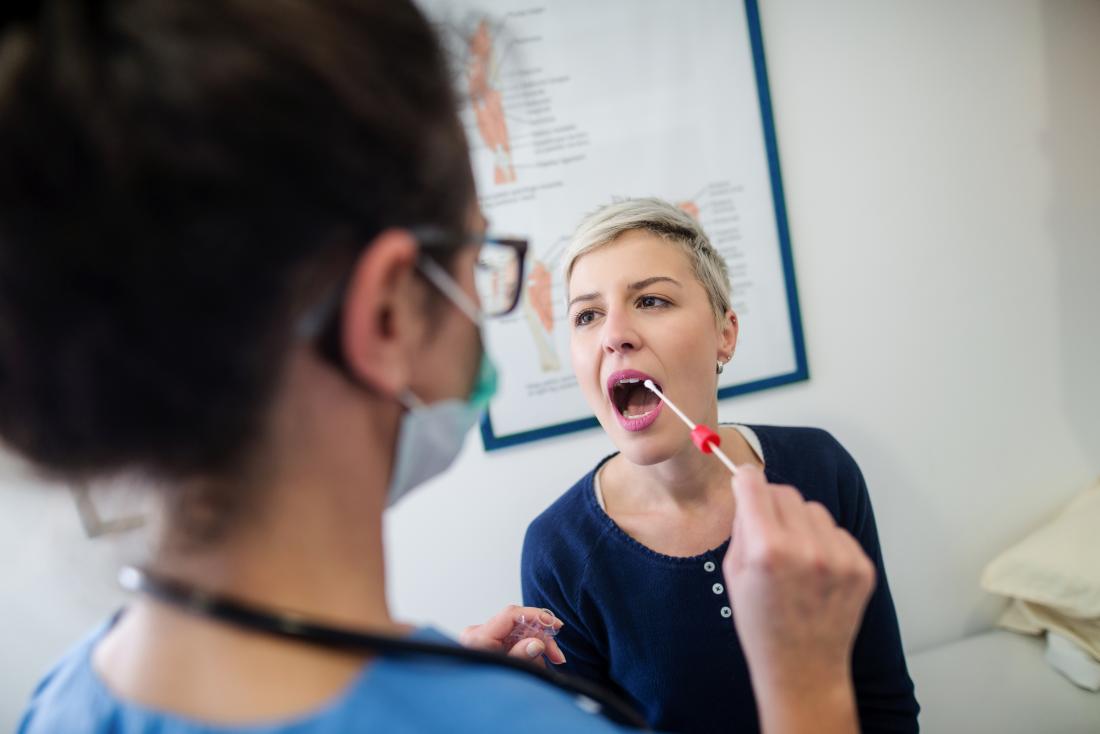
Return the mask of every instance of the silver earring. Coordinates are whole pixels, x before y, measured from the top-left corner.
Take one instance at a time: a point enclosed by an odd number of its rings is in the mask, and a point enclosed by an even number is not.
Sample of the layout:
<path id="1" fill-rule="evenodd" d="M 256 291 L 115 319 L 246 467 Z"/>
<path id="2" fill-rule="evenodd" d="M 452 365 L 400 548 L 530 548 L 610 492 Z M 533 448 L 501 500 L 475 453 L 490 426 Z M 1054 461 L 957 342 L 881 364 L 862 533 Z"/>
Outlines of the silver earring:
<path id="1" fill-rule="evenodd" d="M 721 374 L 723 373 L 724 367 L 725 365 L 722 361 L 718 360 L 717 363 L 716 373 L 720 375 Z"/>

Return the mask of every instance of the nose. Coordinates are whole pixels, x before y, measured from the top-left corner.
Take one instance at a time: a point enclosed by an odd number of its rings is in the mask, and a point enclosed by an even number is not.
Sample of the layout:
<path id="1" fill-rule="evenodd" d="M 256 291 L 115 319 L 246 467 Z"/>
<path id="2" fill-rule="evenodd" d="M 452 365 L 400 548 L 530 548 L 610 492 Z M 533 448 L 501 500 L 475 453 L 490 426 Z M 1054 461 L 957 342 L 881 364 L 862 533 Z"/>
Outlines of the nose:
<path id="1" fill-rule="evenodd" d="M 638 350 L 641 346 L 641 338 L 627 312 L 622 309 L 611 309 L 607 314 L 604 320 L 602 338 L 603 348 L 607 354 L 628 354 Z"/>

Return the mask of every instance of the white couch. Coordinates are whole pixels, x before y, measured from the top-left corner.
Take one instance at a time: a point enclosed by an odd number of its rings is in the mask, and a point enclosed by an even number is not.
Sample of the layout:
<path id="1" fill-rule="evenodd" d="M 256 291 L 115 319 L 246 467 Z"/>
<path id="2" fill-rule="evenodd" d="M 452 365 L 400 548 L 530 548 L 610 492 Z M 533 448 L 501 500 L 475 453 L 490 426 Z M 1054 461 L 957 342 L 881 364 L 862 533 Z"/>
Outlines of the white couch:
<path id="1" fill-rule="evenodd" d="M 909 665 L 921 706 L 921 731 L 928 734 L 1100 734 L 1100 694 L 1080 689 L 1048 665 L 1044 657 L 1045 640 L 997 629 L 908 656 Z"/>

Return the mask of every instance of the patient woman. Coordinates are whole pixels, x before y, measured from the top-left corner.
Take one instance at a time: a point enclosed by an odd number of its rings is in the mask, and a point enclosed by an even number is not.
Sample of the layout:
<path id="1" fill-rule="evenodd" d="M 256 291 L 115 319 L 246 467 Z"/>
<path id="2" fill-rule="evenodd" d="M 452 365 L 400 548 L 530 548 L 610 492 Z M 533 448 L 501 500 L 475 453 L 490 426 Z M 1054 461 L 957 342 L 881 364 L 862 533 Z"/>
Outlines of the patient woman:
<path id="1" fill-rule="evenodd" d="M 740 322 L 731 307 L 727 267 L 695 220 L 673 205 L 646 198 L 609 205 L 590 216 L 577 229 L 565 259 L 573 368 L 587 401 L 619 452 L 603 459 L 529 526 L 525 540 L 522 566 L 524 603 L 550 609 L 565 623 L 557 638 L 566 658 L 565 668 L 625 693 L 656 728 L 688 732 L 756 731 L 759 725 L 748 670 L 731 618 L 736 615 L 724 590 L 721 566 L 736 509 L 727 471 L 718 461 L 697 451 L 684 424 L 641 384 L 649 378 L 694 421 L 713 426 L 717 423 L 717 379 L 735 352 Z M 735 463 L 761 466 L 769 481 L 797 486 L 816 512 L 828 513 L 860 543 L 877 568 L 877 588 L 869 602 L 853 651 L 853 675 L 862 732 L 916 732 L 918 710 L 887 582 L 868 491 L 857 463 L 830 434 L 820 429 L 728 424 L 719 427 L 722 448 Z"/>

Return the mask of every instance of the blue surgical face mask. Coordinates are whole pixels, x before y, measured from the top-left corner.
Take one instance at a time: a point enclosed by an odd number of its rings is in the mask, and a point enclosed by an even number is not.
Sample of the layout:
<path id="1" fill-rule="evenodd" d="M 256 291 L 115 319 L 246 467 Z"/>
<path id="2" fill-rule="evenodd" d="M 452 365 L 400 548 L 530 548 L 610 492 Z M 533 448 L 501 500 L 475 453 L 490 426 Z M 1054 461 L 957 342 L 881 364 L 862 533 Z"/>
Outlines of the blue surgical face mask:
<path id="1" fill-rule="evenodd" d="M 392 473 L 387 496 L 387 506 L 393 506 L 411 490 L 444 472 L 457 457 L 471 428 L 475 426 L 497 388 L 497 372 L 488 355 L 483 352 L 478 378 L 471 396 L 465 400 L 447 399 L 426 405 L 408 390 L 399 398 L 406 408 L 399 430 Z"/>
<path id="2" fill-rule="evenodd" d="M 393 506 L 411 490 L 442 473 L 452 464 L 460 451 L 471 428 L 475 426 L 497 389 L 497 369 L 483 349 L 477 380 L 470 396 L 465 400 L 454 398 L 426 404 L 408 389 L 398 398 L 406 410 L 401 420 L 391 477 L 387 495 L 387 506 Z M 426 259 L 418 266 L 426 277 L 469 318 L 480 327 L 481 316 L 477 307 L 446 271 L 432 260 Z"/>

